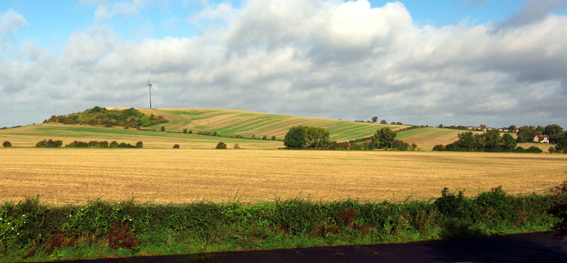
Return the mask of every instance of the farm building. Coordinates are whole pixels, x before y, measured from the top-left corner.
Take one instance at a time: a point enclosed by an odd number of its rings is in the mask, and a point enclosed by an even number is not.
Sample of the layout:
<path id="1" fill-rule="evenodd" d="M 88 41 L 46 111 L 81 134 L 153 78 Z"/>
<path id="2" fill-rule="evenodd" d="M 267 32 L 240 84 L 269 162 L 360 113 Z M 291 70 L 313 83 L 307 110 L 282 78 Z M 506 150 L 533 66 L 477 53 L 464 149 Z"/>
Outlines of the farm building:
<path id="1" fill-rule="evenodd" d="M 547 143 L 549 143 L 549 135 L 536 135 L 533 139 L 534 142 Z"/>

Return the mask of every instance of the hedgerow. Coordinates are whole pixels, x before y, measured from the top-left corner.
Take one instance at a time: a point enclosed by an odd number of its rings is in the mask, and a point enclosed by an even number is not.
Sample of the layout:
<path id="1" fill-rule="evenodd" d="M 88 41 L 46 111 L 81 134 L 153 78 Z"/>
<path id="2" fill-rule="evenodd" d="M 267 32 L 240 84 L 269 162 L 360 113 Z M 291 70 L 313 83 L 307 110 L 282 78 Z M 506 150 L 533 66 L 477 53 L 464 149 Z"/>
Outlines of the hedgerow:
<path id="1" fill-rule="evenodd" d="M 499 187 L 473 197 L 466 197 L 463 191 L 454 192 L 444 189 L 440 197 L 431 201 L 409 201 L 402 203 L 372 202 L 365 203 L 354 200 L 327 202 L 317 202 L 298 199 L 282 200 L 246 205 L 236 202 L 223 204 L 204 202 L 176 205 L 137 204 L 133 201 L 112 203 L 98 199 L 81 206 L 52 207 L 40 203 L 40 196 L 26 199 L 17 203 L 7 202 L 0 207 L 0 259 L 8 261 L 18 261 L 26 258 L 37 259 L 66 259 L 59 254 L 66 249 L 87 250 L 102 246 L 118 251 L 128 251 L 129 255 L 147 254 L 160 249 L 180 245 L 185 253 L 221 250 L 273 248 L 311 245 L 362 244 L 475 236 L 535 231 L 548 231 L 560 225 L 567 211 L 562 210 L 555 215 L 549 212 L 566 199 L 565 191 L 546 195 L 511 196 L 507 194 Z"/>

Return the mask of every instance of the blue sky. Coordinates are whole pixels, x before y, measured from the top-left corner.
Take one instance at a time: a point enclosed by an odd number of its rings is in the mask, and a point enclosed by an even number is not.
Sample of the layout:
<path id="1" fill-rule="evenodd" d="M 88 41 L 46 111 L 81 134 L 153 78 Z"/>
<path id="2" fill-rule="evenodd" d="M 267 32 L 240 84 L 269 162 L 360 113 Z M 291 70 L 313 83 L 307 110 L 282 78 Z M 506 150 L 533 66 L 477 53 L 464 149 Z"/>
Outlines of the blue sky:
<path id="1" fill-rule="evenodd" d="M 117 1 L 105 0 L 53 1 L 3 0 L 0 4 L 0 104 L 9 105 L 1 110 L 0 127 L 41 122 L 52 114 L 66 114 L 97 105 L 104 106 L 144 107 L 146 98 L 138 92 L 146 71 L 152 68 L 160 95 L 155 98 L 157 107 L 195 107 L 224 108 L 338 119 L 367 119 L 375 115 L 403 123 L 477 125 L 481 123 L 493 126 L 567 124 L 562 108 L 567 95 L 567 47 L 564 40 L 567 35 L 567 0 L 489 0 L 393 1 L 363 0 L 353 1 L 327 0 L 259 0 L 237 1 L 189 0 L 172 1 L 142 0 Z"/>

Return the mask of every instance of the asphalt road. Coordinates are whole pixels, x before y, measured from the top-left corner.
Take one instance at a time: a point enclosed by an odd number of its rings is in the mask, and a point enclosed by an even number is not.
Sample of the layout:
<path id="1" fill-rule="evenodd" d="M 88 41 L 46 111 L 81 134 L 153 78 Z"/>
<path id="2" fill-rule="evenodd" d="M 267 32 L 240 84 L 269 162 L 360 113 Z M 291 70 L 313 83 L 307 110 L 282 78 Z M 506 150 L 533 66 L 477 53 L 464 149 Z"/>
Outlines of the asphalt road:
<path id="1" fill-rule="evenodd" d="M 327 262 L 337 263 L 342 262 L 556 262 L 567 263 L 567 240 L 560 240 L 556 238 L 554 232 L 509 235 L 474 239 L 468 239 L 437 241 L 429 241 L 400 244 L 382 244 L 370 245 L 321 247 L 294 249 L 213 253 L 189 255 L 156 256 L 74 261 L 64 261 L 67 262 L 102 263 L 128 263 L 173 262 L 207 263 L 228 262 Z"/>

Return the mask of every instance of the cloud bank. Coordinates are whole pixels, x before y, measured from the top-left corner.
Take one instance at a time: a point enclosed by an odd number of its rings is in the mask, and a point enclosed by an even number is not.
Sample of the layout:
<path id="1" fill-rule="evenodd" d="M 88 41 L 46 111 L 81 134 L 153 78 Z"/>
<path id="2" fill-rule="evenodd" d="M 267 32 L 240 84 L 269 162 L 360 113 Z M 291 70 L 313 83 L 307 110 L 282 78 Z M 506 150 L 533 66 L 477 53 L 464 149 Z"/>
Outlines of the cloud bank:
<path id="1" fill-rule="evenodd" d="M 152 69 L 152 81 L 159 94 L 153 98 L 154 107 L 188 107 L 225 108 L 283 114 L 342 119 L 368 119 L 374 116 L 391 121 L 416 124 L 446 124 L 503 126 L 528 124 L 541 125 L 555 123 L 567 128 L 564 110 L 567 99 L 567 17 L 549 14 L 529 16 L 520 11 L 505 22 L 474 26 L 461 24 L 439 27 L 414 25 L 410 14 L 402 3 L 395 2 L 374 8 L 365 0 L 352 2 L 303 0 L 251 0 L 238 9 L 227 4 L 209 5 L 188 21 L 199 26 L 200 35 L 186 38 L 147 39 L 139 43 L 127 42 L 115 34 L 110 26 L 97 25 L 69 37 L 63 54 L 57 55 L 28 43 L 21 46 L 20 51 L 26 59 L 10 60 L 0 57 L 0 103 L 4 126 L 39 122 L 53 114 L 64 114 L 94 106 L 147 107 L 147 94 L 140 89 L 145 85 L 147 70 Z M 122 9 L 113 6 L 104 11 L 110 14 Z"/>

